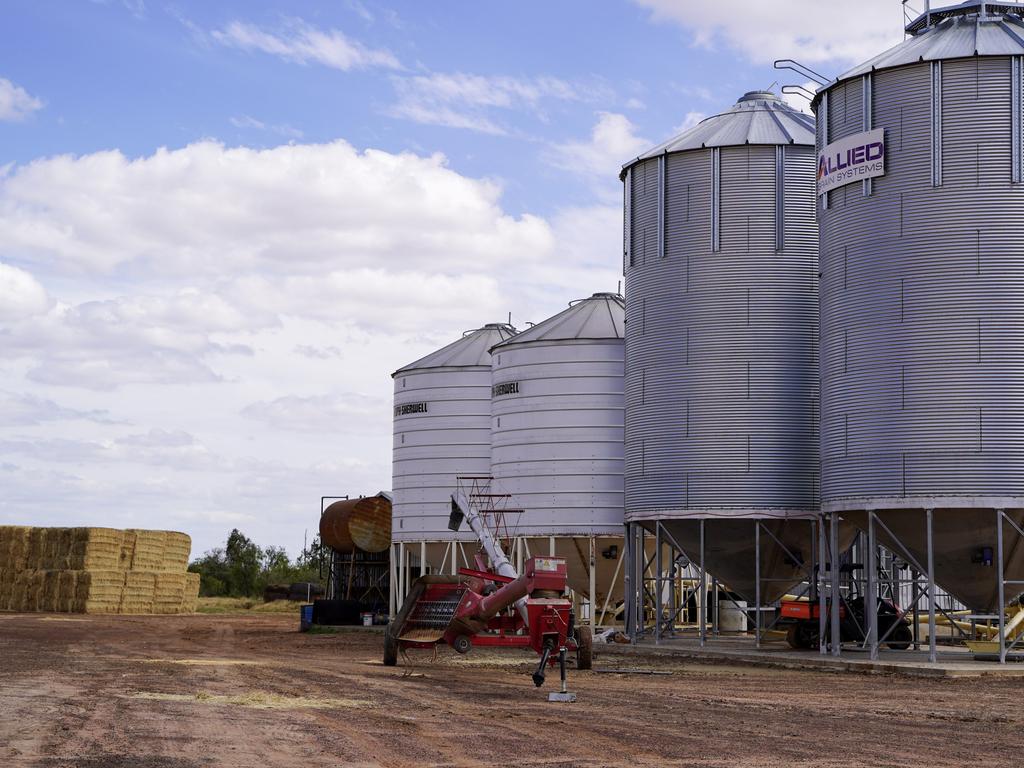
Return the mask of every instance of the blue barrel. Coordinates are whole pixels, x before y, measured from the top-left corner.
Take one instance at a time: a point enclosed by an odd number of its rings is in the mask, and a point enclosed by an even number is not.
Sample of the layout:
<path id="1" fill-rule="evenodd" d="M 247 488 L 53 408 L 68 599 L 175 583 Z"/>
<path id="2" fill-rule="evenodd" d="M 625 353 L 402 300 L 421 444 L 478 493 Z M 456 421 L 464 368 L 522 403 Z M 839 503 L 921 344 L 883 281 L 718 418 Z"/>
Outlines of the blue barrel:
<path id="1" fill-rule="evenodd" d="M 300 605 L 300 631 L 304 632 L 309 630 L 313 623 L 313 605 Z"/>

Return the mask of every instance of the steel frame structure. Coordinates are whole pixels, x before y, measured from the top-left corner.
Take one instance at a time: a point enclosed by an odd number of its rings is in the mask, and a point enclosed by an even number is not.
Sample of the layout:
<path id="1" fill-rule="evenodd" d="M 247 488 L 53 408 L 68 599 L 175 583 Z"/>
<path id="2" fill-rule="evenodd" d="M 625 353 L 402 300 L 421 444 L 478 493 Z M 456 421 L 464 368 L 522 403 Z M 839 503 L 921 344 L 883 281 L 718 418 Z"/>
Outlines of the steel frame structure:
<path id="1" fill-rule="evenodd" d="M 642 522 L 626 523 L 626 633 L 634 643 L 651 632 L 657 645 L 664 636 L 675 637 L 676 621 L 688 604 L 689 599 L 695 592 L 698 610 L 697 633 L 700 647 L 705 647 L 709 639 L 707 613 L 711 612 L 711 636 L 719 636 L 719 582 L 711 578 L 712 594 L 711 604 L 706 606 L 709 575 L 704 564 L 707 542 L 706 521 L 714 518 L 700 517 L 700 543 L 695 558 L 684 550 L 660 520 L 646 521 L 647 525 L 653 524 L 655 531 L 649 532 Z M 821 519 L 807 519 L 811 529 L 812 552 L 807 561 L 792 552 L 764 523 L 774 518 L 748 518 L 754 525 L 755 592 L 753 606 L 738 607 L 754 625 L 755 645 L 760 649 L 764 633 L 772 629 L 780 618 L 776 605 L 762 605 L 762 584 L 781 580 L 765 578 L 760 571 L 762 534 L 766 534 L 794 563 L 798 563 L 805 578 L 798 592 L 798 597 L 808 593 L 811 600 L 817 599 L 820 590 L 817 578 L 819 556 Z M 689 569 L 697 571 L 695 575 L 688 578 L 681 575 L 677 555 L 671 555 L 671 570 L 666 572 L 663 553 L 666 546 L 687 560 Z M 679 590 L 680 600 L 676 605 L 677 583 L 691 583 L 692 588 Z M 653 552 L 648 558 L 646 536 L 653 536 Z M 765 625 L 763 618 L 768 613 L 776 614 L 771 622 Z M 664 598 L 666 585 L 670 585 L 667 612 Z M 652 629 L 648 629 L 647 615 L 653 613 Z M 648 575 L 653 564 L 654 576 Z M 647 587 L 653 581 L 653 589 Z"/>
<path id="2" fill-rule="evenodd" d="M 897 624 L 879 635 L 878 603 L 888 595 L 895 603 L 905 587 L 909 587 L 910 603 L 900 606 L 900 618 L 912 615 L 912 648 L 921 648 L 919 614 L 928 611 L 928 662 L 937 663 L 937 621 L 940 613 L 961 638 L 971 638 L 951 611 L 940 604 L 940 596 L 950 597 L 935 583 L 934 507 L 923 509 L 927 544 L 925 561 L 919 562 L 872 508 L 867 511 L 864 575 L 858 578 L 851 574 L 843 594 L 843 552 L 838 552 L 841 511 L 831 511 L 809 521 L 815 546 L 807 563 L 793 554 L 759 519 L 754 519 L 756 588 L 754 605 L 741 609 L 752 619 L 756 647 L 761 648 L 763 634 L 773 628 L 780 617 L 775 605 L 761 605 L 761 586 L 765 581 L 760 571 L 761 537 L 767 533 L 792 561 L 801 563 L 805 578 L 797 595 L 819 603 L 819 654 L 840 657 L 843 651 L 839 616 L 855 584 L 863 583 L 865 626 L 861 628 L 865 639 L 856 646 L 877 661 L 880 647 L 888 641 Z M 706 518 L 700 518 L 700 544 L 695 558 L 684 550 L 659 520 L 625 524 L 625 601 L 626 633 L 634 644 L 649 635 L 657 645 L 663 638 L 677 636 L 677 621 L 695 592 L 699 611 L 696 630 L 701 648 L 708 643 L 708 609 L 704 606 L 709 576 L 705 570 Z M 1024 541 L 1024 528 L 1002 509 L 993 509 L 996 520 L 995 573 L 999 611 L 992 614 L 968 614 L 972 629 L 978 621 L 995 622 L 998 630 L 998 662 L 1005 665 L 1008 655 L 1024 642 L 1024 632 L 1011 640 L 1006 638 L 1006 588 L 1024 589 L 1024 580 L 1007 579 L 1005 560 L 1007 530 Z M 718 582 L 712 579 L 711 636 L 718 636 Z M 896 544 L 892 552 L 877 543 L 880 529 Z M 684 577 L 680 555 L 696 575 Z M 765 627 L 762 617 L 768 612 L 776 615 Z M 910 569 L 910 579 L 900 577 L 899 571 Z M 670 554 L 667 568 L 664 553 L 667 546 Z M 689 581 L 691 588 L 676 589 Z M 647 545 L 653 538 L 653 552 Z M 889 574 L 882 577 L 883 565 Z"/>

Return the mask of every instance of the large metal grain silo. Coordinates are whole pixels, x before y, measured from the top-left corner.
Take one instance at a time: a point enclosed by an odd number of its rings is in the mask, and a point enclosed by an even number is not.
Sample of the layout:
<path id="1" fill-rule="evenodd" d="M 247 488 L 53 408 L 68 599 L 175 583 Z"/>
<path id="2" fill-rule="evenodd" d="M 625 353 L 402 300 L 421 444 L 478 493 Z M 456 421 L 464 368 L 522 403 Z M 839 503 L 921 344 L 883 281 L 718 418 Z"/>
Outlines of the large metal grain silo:
<path id="1" fill-rule="evenodd" d="M 773 601 L 806 576 L 815 542 L 813 524 L 819 509 L 818 428 L 818 265 L 814 202 L 814 119 L 788 106 L 771 92 L 747 92 L 734 106 L 629 162 L 620 175 L 625 184 L 626 372 L 626 519 L 634 533 L 639 525 L 678 546 L 695 562 L 703 548 L 706 569 L 747 600 Z M 633 590 L 639 595 L 643 568 L 635 568 Z"/>
<path id="2" fill-rule="evenodd" d="M 814 103 L 818 119 L 822 340 L 822 495 L 824 508 L 871 531 L 878 541 L 923 572 L 932 566 L 935 580 L 974 611 L 992 612 L 1022 590 L 1024 551 L 1018 529 L 1024 516 L 1024 63 L 1024 27 L 1021 4 L 967 2 L 948 9 L 931 10 L 908 26 L 909 37 L 901 44 L 845 74 L 819 92 Z"/>
<path id="3" fill-rule="evenodd" d="M 394 384 L 394 397 L 392 558 L 398 569 L 393 572 L 399 597 L 412 576 L 429 569 L 455 572 L 456 566 L 473 563 L 455 542 L 474 540 L 471 532 L 454 533 L 449 530 L 450 496 L 457 489 L 458 477 L 482 477 L 490 474 L 491 410 L 491 372 L 490 347 L 516 334 L 512 325 L 494 323 L 466 333 L 462 338 L 392 373 Z"/>
<path id="4" fill-rule="evenodd" d="M 599 611 L 609 595 L 621 595 L 621 586 L 614 587 L 615 575 L 620 570 L 624 509 L 623 497 L 624 433 L 624 307 L 621 295 L 599 292 L 589 298 L 572 302 L 568 308 L 491 349 L 492 375 L 492 430 L 491 471 L 496 491 L 509 495 L 510 525 L 532 551 L 553 552 L 566 558 L 572 587 L 582 595 L 593 595 Z"/>

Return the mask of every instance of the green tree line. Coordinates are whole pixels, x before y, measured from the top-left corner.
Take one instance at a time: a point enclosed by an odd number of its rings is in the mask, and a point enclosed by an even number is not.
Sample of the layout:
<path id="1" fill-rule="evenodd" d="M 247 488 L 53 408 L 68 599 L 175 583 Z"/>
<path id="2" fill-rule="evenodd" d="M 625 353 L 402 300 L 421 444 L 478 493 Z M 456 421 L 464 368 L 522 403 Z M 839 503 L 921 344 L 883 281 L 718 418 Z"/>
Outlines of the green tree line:
<path id="1" fill-rule="evenodd" d="M 212 549 L 191 563 L 188 570 L 200 574 L 200 595 L 208 597 L 228 596 L 233 597 L 261 597 L 266 587 L 270 585 L 310 582 L 324 585 L 320 576 L 322 558 L 327 557 L 318 535 L 309 546 L 292 562 L 283 547 L 270 546 L 262 548 L 237 529 L 233 529 L 224 547 Z"/>

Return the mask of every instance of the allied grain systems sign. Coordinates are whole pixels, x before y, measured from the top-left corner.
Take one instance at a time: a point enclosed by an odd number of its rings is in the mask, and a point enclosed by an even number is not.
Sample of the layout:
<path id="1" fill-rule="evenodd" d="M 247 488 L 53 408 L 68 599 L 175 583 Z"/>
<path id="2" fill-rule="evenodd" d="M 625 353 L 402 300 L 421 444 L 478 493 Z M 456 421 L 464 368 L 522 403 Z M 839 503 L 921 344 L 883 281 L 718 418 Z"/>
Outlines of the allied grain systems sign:
<path id="1" fill-rule="evenodd" d="M 829 191 L 853 182 L 864 180 L 885 174 L 885 154 L 884 129 L 879 128 L 847 137 L 827 145 L 820 154 L 818 160 L 817 189 L 819 197 Z"/>

